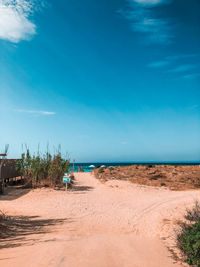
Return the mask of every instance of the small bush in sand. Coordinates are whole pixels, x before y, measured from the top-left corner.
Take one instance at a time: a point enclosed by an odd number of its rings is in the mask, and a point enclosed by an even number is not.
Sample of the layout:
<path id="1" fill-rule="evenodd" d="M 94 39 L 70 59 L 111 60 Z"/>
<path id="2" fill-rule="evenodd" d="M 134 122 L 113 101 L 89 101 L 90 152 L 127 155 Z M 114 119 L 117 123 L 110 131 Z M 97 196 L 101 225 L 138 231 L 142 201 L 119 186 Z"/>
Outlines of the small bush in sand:
<path id="1" fill-rule="evenodd" d="M 195 205 L 192 210 L 187 210 L 185 217 L 185 219 L 188 221 L 180 223 L 180 227 L 181 229 L 177 236 L 177 244 L 183 255 L 183 259 L 190 265 L 193 266 L 200 267 L 200 203 L 196 202 Z"/>
<path id="2" fill-rule="evenodd" d="M 104 168 L 99 168 L 98 173 L 103 173 L 104 172 Z"/>
<path id="3" fill-rule="evenodd" d="M 48 152 L 41 156 L 38 152 L 37 156 L 34 155 L 32 157 L 31 155 L 28 148 L 25 153 L 22 154 L 22 159 L 18 164 L 18 168 L 20 172 L 21 176 L 23 176 L 25 180 L 25 185 L 28 187 L 34 187 L 40 185 L 46 186 L 50 186 L 52 187 L 58 185 L 62 185 L 62 178 L 65 172 L 68 172 L 70 164 L 69 160 L 67 160 L 63 159 L 60 152 L 57 152 L 57 153 L 53 155 Z"/>
<path id="4" fill-rule="evenodd" d="M 7 227 L 5 223 L 8 219 L 8 218 L 5 213 L 3 213 L 0 209 L 0 238 L 2 238 L 4 234 L 7 230 Z"/>
<path id="5" fill-rule="evenodd" d="M 200 219 L 200 203 L 197 201 L 196 201 L 194 206 L 193 209 L 189 210 L 191 209 L 187 209 L 186 212 L 185 219 L 191 222 L 198 222 Z"/>
<path id="6" fill-rule="evenodd" d="M 4 213 L 0 210 L 0 223 L 1 223 L 6 220 L 6 217 L 8 217 L 4 214 L 6 213 Z"/>
<path id="7" fill-rule="evenodd" d="M 151 164 L 148 164 L 147 167 L 149 168 L 153 168 L 155 166 Z"/>

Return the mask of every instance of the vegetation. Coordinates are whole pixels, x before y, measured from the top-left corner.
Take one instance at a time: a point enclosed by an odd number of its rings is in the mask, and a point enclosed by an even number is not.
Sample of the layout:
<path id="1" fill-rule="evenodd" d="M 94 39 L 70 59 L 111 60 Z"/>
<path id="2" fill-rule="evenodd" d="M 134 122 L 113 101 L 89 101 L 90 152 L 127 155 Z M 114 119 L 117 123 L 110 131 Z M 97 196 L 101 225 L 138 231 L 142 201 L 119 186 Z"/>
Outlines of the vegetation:
<path id="1" fill-rule="evenodd" d="M 38 152 L 36 157 L 35 155 L 31 156 L 29 149 L 26 149 L 26 152 L 22 154 L 22 160 L 17 163 L 20 174 L 24 177 L 26 186 L 30 187 L 35 186 L 41 185 L 52 186 L 61 185 L 62 183 L 62 178 L 65 172 L 68 172 L 70 164 L 69 160 L 63 159 L 59 150 L 56 154 L 52 155 L 51 153 L 47 152 L 43 155 L 42 155 Z"/>
<path id="2" fill-rule="evenodd" d="M 3 238 L 3 232 L 4 234 L 7 230 L 7 226 L 6 228 L 5 222 L 8 218 L 0 209 L 0 238 Z"/>
<path id="3" fill-rule="evenodd" d="M 153 168 L 155 166 L 151 164 L 147 164 L 148 169 L 149 168 Z"/>
<path id="4" fill-rule="evenodd" d="M 161 186 L 165 186 L 167 185 L 163 182 L 161 182 L 160 184 Z"/>
<path id="5" fill-rule="evenodd" d="M 4 220 L 5 222 L 7 215 L 6 217 L 5 213 L 3 213 L 0 209 L 0 226 Z"/>
<path id="6" fill-rule="evenodd" d="M 104 168 L 100 167 L 98 171 L 98 173 L 103 173 L 104 172 Z"/>
<path id="7" fill-rule="evenodd" d="M 187 210 L 187 212 L 185 218 L 188 221 L 185 223 L 181 223 L 181 231 L 178 235 L 177 242 L 178 240 L 178 246 L 181 250 L 183 254 L 184 258 L 184 259 L 188 264 L 193 266 L 200 267 L 200 204 L 196 201 L 194 208 L 191 210 Z"/>

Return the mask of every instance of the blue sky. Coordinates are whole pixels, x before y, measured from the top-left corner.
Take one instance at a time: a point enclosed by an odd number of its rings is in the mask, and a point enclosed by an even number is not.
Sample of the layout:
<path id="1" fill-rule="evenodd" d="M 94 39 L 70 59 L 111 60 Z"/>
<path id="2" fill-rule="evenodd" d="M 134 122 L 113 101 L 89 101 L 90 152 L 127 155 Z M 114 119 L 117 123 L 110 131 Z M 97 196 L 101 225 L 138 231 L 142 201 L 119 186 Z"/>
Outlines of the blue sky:
<path id="1" fill-rule="evenodd" d="M 67 152 L 71 159 L 84 162 L 92 161 L 200 161 L 200 20 L 199 16 L 200 8 L 199 0 L 188 1 L 178 0 L 87 0 L 83 1 L 63 0 L 26 1 L 22 0 L 0 0 L 0 148 L 9 143 L 9 157 L 19 157 L 21 152 L 21 145 L 25 143 L 33 151 L 37 151 L 38 143 L 43 152 L 48 142 L 52 148 L 61 144 L 63 153 Z"/>

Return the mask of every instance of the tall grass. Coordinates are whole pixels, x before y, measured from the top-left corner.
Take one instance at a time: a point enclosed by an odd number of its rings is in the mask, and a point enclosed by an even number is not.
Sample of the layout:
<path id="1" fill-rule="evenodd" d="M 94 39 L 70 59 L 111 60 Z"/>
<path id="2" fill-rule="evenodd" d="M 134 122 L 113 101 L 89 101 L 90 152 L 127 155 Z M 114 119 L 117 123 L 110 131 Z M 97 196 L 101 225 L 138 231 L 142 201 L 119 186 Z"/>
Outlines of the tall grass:
<path id="1" fill-rule="evenodd" d="M 51 153 L 47 151 L 46 153 L 42 155 L 38 152 L 37 155 L 31 155 L 31 154 L 28 148 L 26 148 L 26 152 L 22 153 L 22 157 L 21 155 L 22 160 L 17 163 L 21 176 L 23 176 L 25 181 L 25 185 L 29 187 L 33 187 L 41 185 L 51 186 L 51 187 L 62 184 L 62 178 L 65 172 L 68 172 L 70 164 L 69 160 L 63 159 L 60 152 L 59 151 L 52 155 Z"/>

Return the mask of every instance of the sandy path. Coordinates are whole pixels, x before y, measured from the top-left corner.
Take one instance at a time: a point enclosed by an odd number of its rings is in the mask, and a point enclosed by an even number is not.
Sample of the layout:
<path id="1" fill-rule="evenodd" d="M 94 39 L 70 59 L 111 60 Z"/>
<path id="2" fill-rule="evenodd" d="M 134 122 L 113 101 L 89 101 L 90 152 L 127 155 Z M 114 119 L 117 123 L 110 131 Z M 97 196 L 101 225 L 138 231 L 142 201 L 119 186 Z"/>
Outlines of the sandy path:
<path id="1" fill-rule="evenodd" d="M 76 174 L 76 184 L 74 190 L 69 192 L 41 189 L 29 191 L 23 190 L 15 190 L 0 198 L 0 209 L 11 215 L 32 216 L 33 223 L 24 226 L 24 231 L 20 232 L 18 236 L 0 242 L 0 266 L 15 267 L 23 266 L 38 267 L 42 266 L 69 267 L 160 267 L 181 266 L 174 262 L 165 245 L 170 244 L 171 240 L 168 236 L 173 236 L 173 227 L 174 220 L 181 217 L 185 209 L 193 204 L 194 200 L 200 197 L 199 191 L 175 192 L 160 188 L 154 188 L 135 185 L 122 181 L 114 181 L 102 184 L 89 173 Z M 165 243 L 161 238 L 168 238 Z"/>

